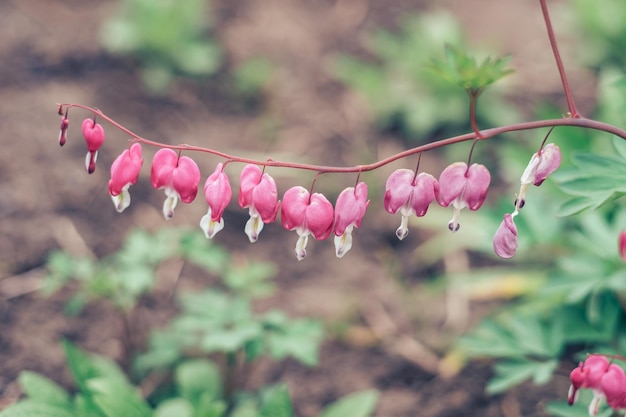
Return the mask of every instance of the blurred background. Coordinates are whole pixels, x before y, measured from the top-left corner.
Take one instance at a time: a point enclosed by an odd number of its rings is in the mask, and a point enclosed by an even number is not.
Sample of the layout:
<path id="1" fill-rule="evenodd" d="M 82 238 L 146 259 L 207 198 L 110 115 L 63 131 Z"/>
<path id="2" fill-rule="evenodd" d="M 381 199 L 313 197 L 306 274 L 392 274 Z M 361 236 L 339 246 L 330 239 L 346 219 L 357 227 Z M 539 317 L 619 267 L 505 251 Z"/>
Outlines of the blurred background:
<path id="1" fill-rule="evenodd" d="M 75 271 L 77 259 L 89 259 L 95 271 L 138 230 L 149 239 L 164 230 L 184 230 L 192 236 L 203 236 L 197 224 L 207 209 L 201 192 L 191 205 L 178 205 L 174 219 L 165 222 L 160 211 L 164 195 L 149 185 L 149 164 L 155 149 L 144 146 L 144 165 L 138 183 L 131 188 L 132 204 L 123 214 L 117 214 L 106 191 L 110 164 L 127 146 L 129 137 L 103 122 L 107 137 L 92 176 L 84 170 L 85 145 L 78 125 L 91 114 L 72 107 L 67 145 L 60 149 L 56 140 L 60 121 L 56 103 L 79 103 L 96 107 L 140 136 L 169 144 L 187 143 L 247 157 L 339 166 L 369 163 L 414 146 L 469 131 L 466 93 L 424 69 L 449 44 L 464 48 L 479 58 L 510 55 L 513 73 L 486 92 L 479 103 L 478 124 L 485 128 L 538 118 L 561 117 L 566 107 L 537 1 L 328 0 L 106 0 L 0 0 L 0 384 L 0 410 L 20 398 L 17 376 L 24 368 L 41 373 L 69 388 L 71 382 L 60 341 L 67 338 L 86 350 L 122 361 L 128 353 L 118 337 L 119 325 L 107 292 L 85 283 L 98 274 Z M 342 259 L 336 259 L 331 241 L 309 241 L 307 258 L 299 263 L 292 252 L 298 237 L 276 223 L 266 226 L 258 242 L 251 245 L 243 231 L 248 214 L 233 199 L 224 216 L 226 225 L 210 245 L 224 249 L 231 265 L 270 264 L 274 291 L 251 299 L 255 312 L 279 308 L 291 317 L 312 318 L 324 324 L 325 335 L 314 367 L 293 360 L 260 360 L 242 384 L 247 390 L 278 382 L 287 383 L 298 416 L 316 416 L 323 406 L 350 392 L 366 389 L 380 390 L 375 416 L 451 416 L 461 412 L 487 416 L 546 415 L 545 403 L 566 397 L 570 362 L 562 363 L 566 342 L 548 353 L 530 349 L 531 356 L 545 355 L 549 370 L 499 371 L 504 380 L 484 391 L 494 373 L 490 350 L 458 341 L 505 306 L 542 288 L 557 256 L 577 253 L 565 231 L 578 229 L 578 223 L 554 217 L 564 198 L 551 182 L 532 192 L 520 225 L 520 253 L 515 261 L 501 263 L 491 252 L 491 239 L 505 212 L 510 212 L 521 172 L 547 132 L 521 132 L 479 143 L 472 160 L 489 166 L 494 181 L 482 211 L 461 213 L 461 231 L 451 235 L 446 227 L 452 211 L 433 206 L 425 217 L 411 220 L 409 237 L 400 243 L 394 235 L 401 219 L 383 211 L 384 180 L 395 168 L 414 168 L 418 160 L 410 157 L 360 177 L 369 184 L 371 202 L 362 227 L 354 232 L 354 248 Z M 624 8 L 618 0 L 592 10 L 582 1 L 549 1 L 579 111 L 619 125 L 625 106 L 616 80 L 623 78 Z M 171 292 L 219 283 L 215 270 L 203 271 L 170 260 L 159 266 L 130 304 L 149 329 L 162 327 L 178 311 Z M 572 149 L 611 152 L 610 141 L 589 141 L 589 133 L 559 128 L 552 135 L 567 157 Z M 448 163 L 468 158 L 469 142 L 425 154 L 419 169 L 437 176 Z M 292 185 L 310 186 L 312 173 L 269 167 L 281 194 Z M 331 174 L 321 176 L 315 186 L 333 202 L 343 188 L 354 185 L 355 176 Z M 188 154 L 199 164 L 204 181 L 221 159 L 205 154 Z M 226 168 L 236 198 L 241 165 L 232 163 Z M 44 284 L 58 272 L 59 262 L 73 271 L 51 287 Z M 510 354 L 519 360 L 530 352 L 525 351 Z M 531 377 L 544 386 L 523 382 Z M 602 218 L 615 221 L 614 212 Z M 115 291 L 130 291 L 121 284 Z"/>

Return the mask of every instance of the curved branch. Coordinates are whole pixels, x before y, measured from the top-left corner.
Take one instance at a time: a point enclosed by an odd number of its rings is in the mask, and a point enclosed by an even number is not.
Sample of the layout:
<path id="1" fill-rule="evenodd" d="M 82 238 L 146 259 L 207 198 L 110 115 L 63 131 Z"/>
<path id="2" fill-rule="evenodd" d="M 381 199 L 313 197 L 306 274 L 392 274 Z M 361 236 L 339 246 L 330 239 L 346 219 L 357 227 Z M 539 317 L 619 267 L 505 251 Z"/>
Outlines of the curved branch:
<path id="1" fill-rule="evenodd" d="M 259 160 L 241 157 L 216 150 L 187 144 L 171 145 L 165 144 L 144 138 L 121 125 L 98 109 L 80 104 L 65 103 L 58 105 L 65 108 L 76 107 L 86 110 L 105 120 L 137 141 L 145 144 L 161 148 L 168 148 L 180 151 L 190 151 L 208 153 L 225 159 L 231 162 L 247 163 L 267 167 L 277 167 L 298 169 L 314 171 L 320 173 L 354 173 L 372 171 L 400 159 L 426 151 L 443 147 L 453 144 L 475 139 L 476 133 L 468 133 L 435 141 L 403 151 L 373 163 L 346 167 L 339 167 L 281 161 L 271 159 L 265 160 Z M 584 128 L 611 133 L 626 140 L 626 130 L 598 121 L 581 117 L 571 118 L 552 119 L 533 121 L 492 128 L 480 131 L 481 141 L 509 132 L 530 130 L 548 127 L 569 126 Z"/>

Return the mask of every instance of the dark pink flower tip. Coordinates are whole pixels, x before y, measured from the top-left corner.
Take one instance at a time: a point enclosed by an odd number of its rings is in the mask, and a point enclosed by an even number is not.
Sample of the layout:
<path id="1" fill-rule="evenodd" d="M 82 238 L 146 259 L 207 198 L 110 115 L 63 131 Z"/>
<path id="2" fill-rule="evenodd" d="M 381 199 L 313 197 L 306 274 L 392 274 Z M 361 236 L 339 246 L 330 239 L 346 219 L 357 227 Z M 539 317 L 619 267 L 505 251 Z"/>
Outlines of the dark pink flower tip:
<path id="1" fill-rule="evenodd" d="M 535 186 L 541 185 L 543 181 L 559 167 L 562 159 L 562 155 L 558 146 L 552 143 L 546 145 L 537 153 L 532 158 L 536 156 L 539 160 L 532 181 Z"/>
<path id="2" fill-rule="evenodd" d="M 335 206 L 335 227 L 334 231 L 336 236 L 341 236 L 348 228 L 352 229 L 354 227 L 359 228 L 368 206 L 369 205 L 367 184 L 363 182 L 359 182 L 355 187 L 349 187 L 343 190 L 338 197 Z"/>
<path id="3" fill-rule="evenodd" d="M 238 201 L 241 208 L 250 208 L 250 215 L 253 216 L 258 213 L 263 223 L 270 223 L 274 222 L 277 215 L 280 204 L 278 200 L 278 193 L 276 184 L 273 178 L 268 174 L 262 172 L 260 168 L 256 165 L 249 164 L 245 166 L 241 173 L 240 182 L 240 187 Z"/>
<path id="4" fill-rule="evenodd" d="M 131 147 L 118 156 L 111 166 L 111 179 L 109 180 L 108 187 L 109 194 L 116 196 L 123 192 L 121 191 L 127 187 L 136 183 L 143 163 L 142 150 L 140 143 L 134 143 Z"/>
<path id="5" fill-rule="evenodd" d="M 310 194 L 304 187 L 298 186 L 294 186 L 285 192 L 281 208 L 281 221 L 284 228 L 288 230 L 296 230 L 300 235 L 311 234 L 318 240 L 326 239 L 330 234 L 333 223 L 333 207 L 326 197 L 319 193 Z"/>
<path id="6" fill-rule="evenodd" d="M 104 143 L 105 137 L 104 129 L 100 124 L 96 123 L 94 119 L 88 118 L 83 121 L 82 126 L 82 130 L 85 141 L 89 152 L 96 152 L 102 145 Z"/>
<path id="7" fill-rule="evenodd" d="M 626 230 L 622 231 L 619 236 L 619 242 L 618 244 L 620 257 L 626 262 Z"/>
<path id="8" fill-rule="evenodd" d="M 60 147 L 65 145 L 67 137 L 67 130 L 69 126 L 69 121 L 66 113 L 62 118 L 59 135 L 58 139 Z"/>
<path id="9" fill-rule="evenodd" d="M 495 252 L 499 257 L 507 259 L 512 257 L 515 255 L 518 244 L 518 235 L 516 226 L 513 220 L 513 216 L 507 213 L 495 234 L 493 240 L 493 247 Z"/>
<path id="10" fill-rule="evenodd" d="M 384 205 L 387 212 L 395 214 L 398 210 L 403 209 L 403 215 L 409 215 L 413 214 L 419 217 L 424 216 L 429 208 L 430 203 L 434 200 L 439 189 L 439 185 L 436 179 L 432 175 L 425 173 L 415 174 L 415 172 L 407 169 L 398 169 L 391 174 L 386 182 L 386 190 L 384 198 Z"/>
<path id="11" fill-rule="evenodd" d="M 226 208 L 230 202 L 232 197 L 232 189 L 228 178 L 226 174 L 223 170 L 223 164 L 219 163 L 216 168 L 216 169 L 207 179 L 204 186 L 204 191 L 207 203 L 211 209 L 211 220 L 219 222 Z"/>
<path id="12" fill-rule="evenodd" d="M 437 201 L 442 207 L 446 207 L 452 203 L 456 209 L 461 209 L 466 207 L 474 211 L 479 209 L 486 198 L 490 181 L 490 174 L 487 168 L 481 164 L 473 164 L 468 168 L 466 163 L 460 162 L 455 162 L 443 170 L 439 179 L 439 190 L 437 194 Z"/>
<path id="13" fill-rule="evenodd" d="M 607 403 L 614 409 L 620 408 L 624 404 L 624 400 L 626 397 L 626 375 L 621 367 L 615 364 L 610 364 L 606 372 L 601 377 L 600 387 L 606 398 Z"/>

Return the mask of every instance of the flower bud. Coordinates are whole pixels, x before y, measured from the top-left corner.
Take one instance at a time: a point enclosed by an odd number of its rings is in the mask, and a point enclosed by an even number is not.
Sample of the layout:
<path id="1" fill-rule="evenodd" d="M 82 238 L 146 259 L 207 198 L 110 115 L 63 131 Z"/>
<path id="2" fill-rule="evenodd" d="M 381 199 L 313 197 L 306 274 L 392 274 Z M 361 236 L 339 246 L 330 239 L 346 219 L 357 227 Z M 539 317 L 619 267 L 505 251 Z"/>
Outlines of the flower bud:
<path id="1" fill-rule="evenodd" d="M 497 230 L 493 239 L 493 247 L 496 254 L 502 258 L 508 259 L 514 256 L 518 245 L 518 235 L 516 226 L 513 220 L 513 215 L 506 213 L 504 219 Z"/>

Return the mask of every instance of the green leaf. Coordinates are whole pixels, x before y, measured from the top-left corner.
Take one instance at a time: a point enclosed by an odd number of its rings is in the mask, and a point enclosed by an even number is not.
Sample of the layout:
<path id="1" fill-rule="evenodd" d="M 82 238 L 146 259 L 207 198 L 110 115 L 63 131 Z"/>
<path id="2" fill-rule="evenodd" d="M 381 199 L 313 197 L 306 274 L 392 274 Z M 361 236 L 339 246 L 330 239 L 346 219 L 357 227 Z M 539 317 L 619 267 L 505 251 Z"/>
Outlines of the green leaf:
<path id="1" fill-rule="evenodd" d="M 183 398 L 174 398 L 163 401 L 159 404 L 154 413 L 154 417 L 194 417 L 194 410 L 192 406 L 189 401 Z"/>
<path id="2" fill-rule="evenodd" d="M 622 158 L 626 159 L 626 140 L 620 137 L 614 135 L 612 139 L 613 145 L 615 148 L 617 152 Z"/>
<path id="3" fill-rule="evenodd" d="M 89 389 L 92 393 L 95 402 L 107 417 L 117 417 L 121 416 L 128 417 L 152 417 L 152 410 L 144 400 L 138 394 L 130 384 L 121 384 L 114 379 L 100 378 L 88 380 Z"/>
<path id="4" fill-rule="evenodd" d="M 518 360 L 516 361 L 509 361 L 497 363 L 494 369 L 496 375 L 487 383 L 486 391 L 490 394 L 495 394 L 503 392 L 516 385 L 524 381 L 532 378 L 534 382 L 539 384 L 548 382 L 558 364 L 558 360 L 552 360 L 544 362 L 525 360 Z"/>
<path id="5" fill-rule="evenodd" d="M 222 383 L 219 368 L 211 361 L 207 359 L 196 359 L 185 361 L 176 368 L 175 375 L 175 379 L 179 392 L 182 396 L 193 404 L 199 404 L 201 397 L 205 397 L 209 399 L 218 399 L 222 395 L 221 391 Z"/>
<path id="6" fill-rule="evenodd" d="M 368 390 L 350 394 L 331 404 L 324 409 L 318 417 L 344 417 L 348 416 L 353 417 L 369 417 L 375 410 L 379 395 L 378 391 L 374 390 Z"/>
<path id="7" fill-rule="evenodd" d="M 316 365 L 318 361 L 318 351 L 323 335 L 323 330 L 320 322 L 313 320 L 301 319 L 289 322 L 269 333 L 268 338 L 268 343 L 271 354 L 275 359 L 280 359 L 291 356 L 303 363 L 310 366 Z"/>
<path id="8" fill-rule="evenodd" d="M 70 398 L 68 393 L 60 386 L 51 380 L 39 374 L 29 371 L 22 371 L 19 375 L 18 379 L 21 387 L 24 392 L 30 399 L 45 403 L 52 405 L 57 405 L 63 407 L 70 407 Z"/>
<path id="9" fill-rule="evenodd" d="M 12 405 L 0 412 L 0 417 L 76 417 L 75 412 L 71 409 L 59 406 L 60 405 L 47 404 L 32 400 L 24 400 Z"/>
<path id="10" fill-rule="evenodd" d="M 287 387 L 281 384 L 266 389 L 262 394 L 262 404 L 260 412 L 261 417 L 294 417 L 291 399 Z"/>
<path id="11" fill-rule="evenodd" d="M 255 322 L 250 321 L 246 322 L 233 323 L 232 327 L 219 329 L 215 329 L 207 334 L 202 341 L 202 349 L 207 352 L 233 352 L 243 348 L 245 344 L 261 335 L 261 326 Z"/>

